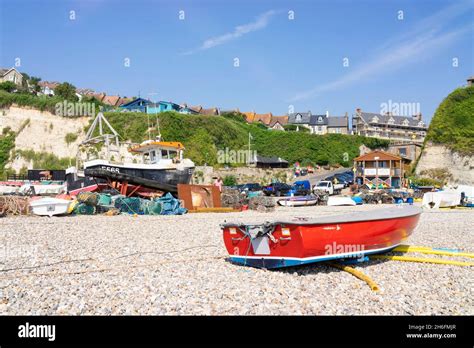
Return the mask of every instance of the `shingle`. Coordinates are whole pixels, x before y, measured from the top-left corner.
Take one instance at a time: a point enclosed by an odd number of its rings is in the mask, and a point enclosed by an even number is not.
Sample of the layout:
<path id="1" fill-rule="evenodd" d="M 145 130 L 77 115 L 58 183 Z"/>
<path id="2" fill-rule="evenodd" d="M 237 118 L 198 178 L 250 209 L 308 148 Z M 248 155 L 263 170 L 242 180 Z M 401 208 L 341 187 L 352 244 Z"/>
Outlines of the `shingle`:
<path id="1" fill-rule="evenodd" d="M 327 125 L 328 124 L 327 117 L 326 115 L 312 115 L 309 123 L 310 125 L 319 126 Z"/>
<path id="2" fill-rule="evenodd" d="M 309 124 L 310 122 L 311 113 L 309 112 L 296 112 L 298 113 L 293 113 L 289 114 L 289 118 L 288 123 L 293 124 Z M 301 121 L 297 122 L 296 123 L 296 119 L 298 115 L 301 115 Z"/>
<path id="3" fill-rule="evenodd" d="M 343 117 L 334 116 L 330 116 L 328 119 L 328 127 L 347 127 L 348 125 L 348 120 L 346 117 L 342 116 Z"/>

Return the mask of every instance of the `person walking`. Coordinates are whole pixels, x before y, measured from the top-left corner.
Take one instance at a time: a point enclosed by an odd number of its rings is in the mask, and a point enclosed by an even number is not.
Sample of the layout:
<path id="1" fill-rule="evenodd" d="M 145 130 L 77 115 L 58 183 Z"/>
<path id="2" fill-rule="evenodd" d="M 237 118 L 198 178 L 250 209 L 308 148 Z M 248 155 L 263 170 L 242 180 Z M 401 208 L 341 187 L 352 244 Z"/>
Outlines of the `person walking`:
<path id="1" fill-rule="evenodd" d="M 216 179 L 214 183 L 215 184 L 213 185 L 218 187 L 220 192 L 222 192 L 223 181 L 221 177 L 220 177 L 216 178 Z"/>

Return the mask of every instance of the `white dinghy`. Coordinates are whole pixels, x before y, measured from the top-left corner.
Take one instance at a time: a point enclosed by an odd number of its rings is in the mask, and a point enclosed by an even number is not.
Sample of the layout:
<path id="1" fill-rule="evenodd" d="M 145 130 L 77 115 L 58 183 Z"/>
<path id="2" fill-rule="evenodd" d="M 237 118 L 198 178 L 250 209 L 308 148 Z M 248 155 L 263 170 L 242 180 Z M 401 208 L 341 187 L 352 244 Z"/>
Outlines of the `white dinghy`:
<path id="1" fill-rule="evenodd" d="M 356 205 L 356 203 L 351 197 L 347 196 L 331 196 L 328 198 L 327 205 L 330 206 L 352 206 Z"/>
<path id="2" fill-rule="evenodd" d="M 453 191 L 439 191 L 435 192 L 428 192 L 423 195 L 422 206 L 428 209 L 436 209 L 446 207 L 454 207 L 460 205 L 461 197 L 461 193 Z"/>
<path id="3" fill-rule="evenodd" d="M 43 216 L 63 215 L 68 213 L 68 208 L 72 201 L 63 199 L 53 198 L 44 198 L 35 200 L 30 203 L 30 206 L 32 209 L 33 214 Z"/>

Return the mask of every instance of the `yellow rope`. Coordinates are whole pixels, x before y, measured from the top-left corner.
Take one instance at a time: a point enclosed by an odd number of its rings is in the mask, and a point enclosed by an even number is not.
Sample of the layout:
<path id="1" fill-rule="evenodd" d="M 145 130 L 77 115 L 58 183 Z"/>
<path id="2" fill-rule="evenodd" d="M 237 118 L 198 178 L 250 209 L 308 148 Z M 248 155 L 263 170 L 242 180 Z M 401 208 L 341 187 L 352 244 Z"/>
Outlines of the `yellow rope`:
<path id="1" fill-rule="evenodd" d="M 348 266 L 335 263 L 329 263 L 330 266 L 335 267 L 342 270 L 347 272 L 362 280 L 366 282 L 373 291 L 379 291 L 379 287 L 378 286 L 370 277 L 359 271 L 353 268 Z"/>
<path id="2" fill-rule="evenodd" d="M 474 266 L 474 263 L 465 262 L 448 260 L 437 259 L 425 258 L 410 257 L 404 256 L 397 256 L 377 255 L 372 255 L 371 254 L 370 259 L 382 259 L 412 262 L 432 263 L 439 264 L 453 265 L 462 266 Z"/>
<path id="3" fill-rule="evenodd" d="M 415 252 L 427 254 L 435 254 L 439 255 L 456 256 L 474 258 L 474 253 L 456 252 L 440 250 L 435 250 L 430 248 L 424 247 L 418 247 L 405 245 L 401 245 L 393 249 L 393 251 L 406 252 Z"/>

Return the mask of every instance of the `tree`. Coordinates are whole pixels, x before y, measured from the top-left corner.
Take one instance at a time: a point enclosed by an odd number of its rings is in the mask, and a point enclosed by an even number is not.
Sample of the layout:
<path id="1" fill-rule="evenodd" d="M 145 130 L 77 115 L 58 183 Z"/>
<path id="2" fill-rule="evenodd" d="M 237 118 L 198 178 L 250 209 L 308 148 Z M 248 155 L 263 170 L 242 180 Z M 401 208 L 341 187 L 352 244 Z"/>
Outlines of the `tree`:
<path id="1" fill-rule="evenodd" d="M 41 79 L 42 78 L 38 77 L 31 76 L 28 81 L 28 83 L 31 89 L 31 91 L 35 92 L 39 92 L 41 89 L 40 85 L 39 87 L 39 81 L 40 83 Z"/>
<path id="2" fill-rule="evenodd" d="M 75 93 L 76 93 L 76 87 L 71 84 L 67 82 L 64 82 L 56 87 L 54 90 L 56 96 L 62 97 L 62 98 L 73 101 L 77 101 L 78 99 Z"/>
<path id="3" fill-rule="evenodd" d="M 6 91 L 10 93 L 14 91 L 17 87 L 16 84 L 10 81 L 7 81 L 0 83 L 0 90 L 2 90 Z"/>
<path id="4" fill-rule="evenodd" d="M 213 165 L 217 164 L 217 151 L 212 138 L 209 134 L 205 129 L 199 129 L 189 140 L 187 149 L 185 154 L 198 165 Z"/>

